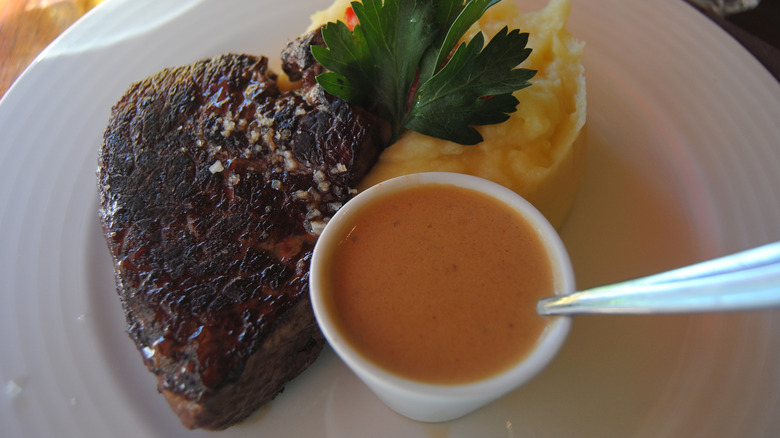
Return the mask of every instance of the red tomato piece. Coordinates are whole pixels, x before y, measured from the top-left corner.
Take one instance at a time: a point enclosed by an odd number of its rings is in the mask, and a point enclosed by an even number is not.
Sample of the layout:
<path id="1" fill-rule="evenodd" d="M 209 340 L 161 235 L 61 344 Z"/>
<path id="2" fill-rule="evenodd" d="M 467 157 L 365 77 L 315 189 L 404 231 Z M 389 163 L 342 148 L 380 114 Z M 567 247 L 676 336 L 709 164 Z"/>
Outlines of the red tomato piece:
<path id="1" fill-rule="evenodd" d="M 345 23 L 351 32 L 352 31 L 353 31 L 355 26 L 360 23 L 354 12 L 352 8 L 353 7 L 348 7 L 345 12 Z"/>

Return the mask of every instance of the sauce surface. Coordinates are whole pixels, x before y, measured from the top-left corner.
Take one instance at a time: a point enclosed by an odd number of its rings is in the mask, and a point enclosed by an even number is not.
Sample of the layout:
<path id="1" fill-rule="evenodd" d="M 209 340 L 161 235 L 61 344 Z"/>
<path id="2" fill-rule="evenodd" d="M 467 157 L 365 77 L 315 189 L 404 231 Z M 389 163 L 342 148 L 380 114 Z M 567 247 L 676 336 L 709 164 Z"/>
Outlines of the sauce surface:
<path id="1" fill-rule="evenodd" d="M 357 214 L 350 230 L 335 249 L 327 274 L 326 305 L 341 332 L 368 359 L 391 372 L 411 379 L 440 384 L 471 382 L 499 373 L 519 362 L 533 347 L 546 326 L 546 320 L 536 314 L 536 301 L 554 293 L 553 274 L 542 243 L 522 216 L 501 202 L 474 191 L 453 186 L 429 184 L 392 193 L 362 208 Z"/>

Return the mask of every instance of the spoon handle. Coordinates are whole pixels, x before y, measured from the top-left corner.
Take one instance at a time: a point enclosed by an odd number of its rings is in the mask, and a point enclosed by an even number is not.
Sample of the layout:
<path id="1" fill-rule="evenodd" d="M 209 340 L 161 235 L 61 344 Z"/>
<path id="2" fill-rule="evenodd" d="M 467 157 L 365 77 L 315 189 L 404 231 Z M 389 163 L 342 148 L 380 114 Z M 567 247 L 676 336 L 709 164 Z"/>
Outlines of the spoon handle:
<path id="1" fill-rule="evenodd" d="M 536 309 L 540 315 L 597 314 L 638 314 L 712 312 L 746 310 L 780 306 L 780 241 L 737 253 L 655 275 L 540 300 Z"/>

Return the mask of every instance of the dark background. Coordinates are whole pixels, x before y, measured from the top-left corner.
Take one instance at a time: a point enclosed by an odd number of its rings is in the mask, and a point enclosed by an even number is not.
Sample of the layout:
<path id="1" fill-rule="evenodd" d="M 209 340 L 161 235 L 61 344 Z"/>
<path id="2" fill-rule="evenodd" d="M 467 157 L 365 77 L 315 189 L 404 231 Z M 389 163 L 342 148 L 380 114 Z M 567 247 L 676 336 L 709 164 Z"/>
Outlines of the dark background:
<path id="1" fill-rule="evenodd" d="M 720 17 L 710 11 L 702 10 L 704 14 L 720 25 L 752 53 L 773 74 L 776 79 L 780 80 L 780 0 L 762 0 L 757 8 L 749 11 L 724 17 Z"/>

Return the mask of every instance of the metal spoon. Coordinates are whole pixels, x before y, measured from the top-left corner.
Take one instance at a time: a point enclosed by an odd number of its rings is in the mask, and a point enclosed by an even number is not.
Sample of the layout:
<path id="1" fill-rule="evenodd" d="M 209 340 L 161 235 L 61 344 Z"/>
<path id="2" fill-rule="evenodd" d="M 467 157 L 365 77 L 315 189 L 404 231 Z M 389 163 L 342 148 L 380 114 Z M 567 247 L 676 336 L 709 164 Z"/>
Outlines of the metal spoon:
<path id="1" fill-rule="evenodd" d="M 715 312 L 760 309 L 780 306 L 780 241 L 770 244 L 697 264 L 650 276 L 540 300 L 536 311 L 541 315 L 600 314 L 637 314 Z"/>

